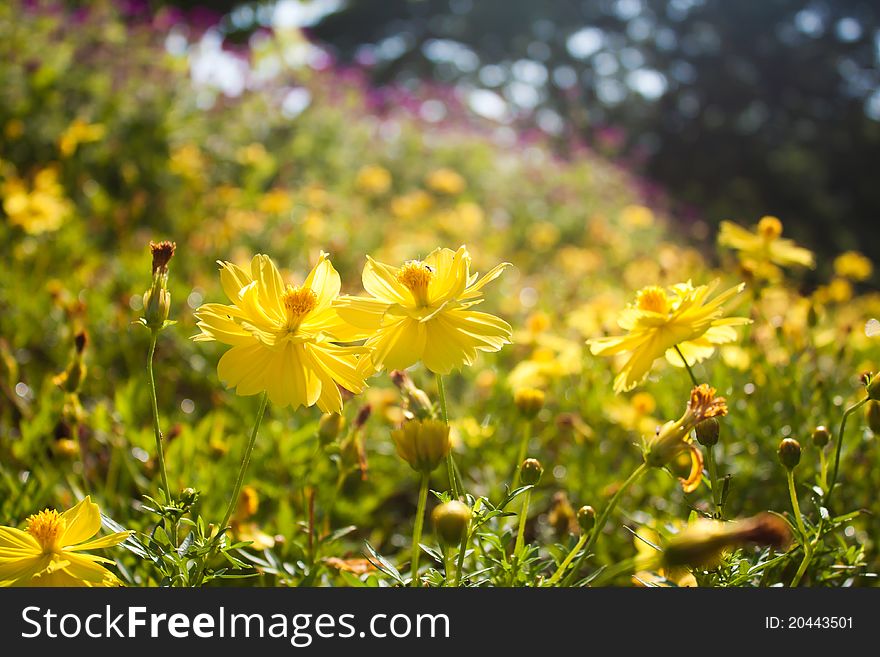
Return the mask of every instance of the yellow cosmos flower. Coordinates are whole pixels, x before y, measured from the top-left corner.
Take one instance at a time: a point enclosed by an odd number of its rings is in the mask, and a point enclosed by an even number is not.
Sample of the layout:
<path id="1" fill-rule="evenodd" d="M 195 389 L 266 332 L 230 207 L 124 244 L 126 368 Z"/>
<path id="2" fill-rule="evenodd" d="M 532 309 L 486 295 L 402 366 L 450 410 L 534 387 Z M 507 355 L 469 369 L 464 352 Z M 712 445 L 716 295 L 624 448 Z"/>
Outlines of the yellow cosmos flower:
<path id="1" fill-rule="evenodd" d="M 743 266 L 756 275 L 766 278 L 775 278 L 779 273 L 777 266 L 786 267 L 796 265 L 813 268 L 815 264 L 814 253 L 795 244 L 792 240 L 782 238 L 783 224 L 777 217 L 765 216 L 758 223 L 753 233 L 730 221 L 721 221 L 718 244 L 737 250 Z"/>
<path id="2" fill-rule="evenodd" d="M 105 558 L 83 553 L 84 551 L 117 545 L 129 536 L 130 532 L 120 532 L 89 541 L 101 528 L 100 508 L 87 497 L 72 508 L 60 514 L 55 510 L 47 509 L 29 517 L 25 531 L 12 527 L 0 526 L 0 586 L 117 586 L 122 584 L 117 577 L 101 564 L 114 562 Z"/>
<path id="3" fill-rule="evenodd" d="M 614 390 L 619 393 L 631 390 L 646 378 L 656 360 L 664 355 L 672 365 L 683 366 L 675 347 L 681 351 L 690 366 L 713 355 L 715 346 L 735 341 L 738 335 L 733 327 L 750 323 L 749 319 L 740 317 L 724 318 L 724 305 L 734 296 L 744 289 L 744 284 L 737 285 L 710 299 L 719 282 L 717 280 L 707 285 L 695 287 L 689 282 L 673 286 L 670 291 L 656 286 L 644 288 L 637 293 L 636 301 L 623 311 L 617 324 L 629 333 L 623 336 L 598 338 L 587 341 L 594 355 L 607 356 L 625 353 L 632 353 L 614 382 Z"/>
<path id="4" fill-rule="evenodd" d="M 422 261 L 410 261 L 399 267 L 393 267 L 368 258 L 362 277 L 364 287 L 371 297 L 342 296 L 334 305 L 341 318 L 359 330 L 359 337 L 368 338 L 365 346 L 372 350 L 372 360 L 378 368 L 403 369 L 421 360 L 431 372 L 445 375 L 453 369 L 474 363 L 478 351 L 493 352 L 511 342 L 511 328 L 508 323 L 490 314 L 469 310 L 482 301 L 482 289 L 485 284 L 497 278 L 510 263 L 498 265 L 479 280 L 477 273 L 470 274 L 470 257 L 464 245 L 458 250 L 436 249 Z"/>
<path id="5" fill-rule="evenodd" d="M 266 392 L 274 405 L 295 407 L 316 405 L 325 412 L 341 412 L 342 400 L 338 385 L 356 394 L 365 388 L 364 378 L 370 369 L 365 348 L 340 346 L 335 342 L 353 340 L 350 328 L 346 326 L 332 306 L 340 290 L 340 277 L 323 252 L 319 261 L 300 287 L 286 284 L 269 256 L 259 254 L 253 257 L 249 272 L 229 262 L 221 262 L 221 283 L 232 304 L 206 303 L 195 312 L 201 333 L 192 338 L 197 341 L 218 341 L 232 346 L 218 362 L 218 376 L 240 395 L 251 395 Z"/>

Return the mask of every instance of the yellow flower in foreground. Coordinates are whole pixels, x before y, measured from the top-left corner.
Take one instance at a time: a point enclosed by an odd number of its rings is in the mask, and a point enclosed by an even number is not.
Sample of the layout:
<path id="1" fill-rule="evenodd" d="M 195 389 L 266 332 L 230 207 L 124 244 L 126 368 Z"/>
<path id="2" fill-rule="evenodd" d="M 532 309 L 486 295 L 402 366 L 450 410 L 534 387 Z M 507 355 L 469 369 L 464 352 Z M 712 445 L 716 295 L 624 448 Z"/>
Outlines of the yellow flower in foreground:
<path id="1" fill-rule="evenodd" d="M 221 262 L 221 283 L 232 304 L 206 303 L 195 312 L 201 332 L 192 339 L 199 341 L 220 341 L 233 347 L 220 358 L 217 369 L 220 378 L 240 395 L 251 395 L 266 391 L 273 404 L 293 407 L 318 405 L 323 412 L 341 412 L 342 398 L 337 384 L 354 393 L 361 392 L 365 386 L 364 376 L 369 373 L 369 359 L 363 357 L 367 350 L 359 347 L 339 346 L 334 342 L 352 340 L 351 329 L 345 325 L 332 305 L 340 290 L 340 277 L 323 252 L 319 261 L 300 287 L 286 284 L 269 256 L 259 254 L 253 257 L 249 272 L 229 262 Z"/>
<path id="2" fill-rule="evenodd" d="M 669 363 L 683 367 L 676 345 L 690 366 L 712 355 L 716 346 L 737 340 L 736 326 L 751 323 L 749 319 L 740 317 L 724 318 L 724 304 L 744 289 L 744 284 L 737 285 L 710 299 L 719 282 L 717 280 L 707 285 L 695 287 L 689 282 L 673 286 L 670 291 L 656 286 L 644 288 L 637 293 L 636 301 L 622 312 L 618 325 L 629 333 L 625 335 L 588 340 L 593 355 L 609 356 L 624 353 L 632 354 L 615 380 L 613 389 L 618 392 L 630 391 L 645 379 L 657 358 L 665 355 Z"/>
<path id="3" fill-rule="evenodd" d="M 779 273 L 776 265 L 784 267 L 799 265 L 811 268 L 815 266 L 814 253 L 797 245 L 791 240 L 782 238 L 783 224 L 777 217 L 765 216 L 758 223 L 753 233 L 730 221 L 721 221 L 718 244 L 737 250 L 743 266 L 757 275 L 767 278 L 773 278 Z"/>
<path id="4" fill-rule="evenodd" d="M 478 351 L 493 352 L 510 343 L 512 331 L 508 323 L 490 314 L 469 310 L 473 306 L 482 302 L 482 286 L 498 277 L 509 263 L 498 265 L 478 281 L 478 275 L 470 273 L 470 256 L 463 245 L 455 252 L 449 249 L 436 249 L 422 261 L 410 261 L 399 267 L 393 267 L 368 258 L 362 277 L 364 287 L 371 297 L 343 296 L 334 304 L 341 318 L 359 330 L 359 336 L 368 338 L 365 346 L 372 350 L 372 360 L 378 368 L 403 369 L 421 360 L 429 370 L 441 374 L 474 362 Z"/>
<path id="5" fill-rule="evenodd" d="M 129 536 L 131 532 L 120 532 L 89 541 L 101 528 L 100 508 L 87 497 L 72 508 L 60 514 L 56 510 L 47 509 L 29 517 L 25 531 L 12 527 L 0 526 L 0 586 L 117 586 L 122 584 L 117 577 L 102 565 L 113 561 L 82 552 L 117 545 Z"/>

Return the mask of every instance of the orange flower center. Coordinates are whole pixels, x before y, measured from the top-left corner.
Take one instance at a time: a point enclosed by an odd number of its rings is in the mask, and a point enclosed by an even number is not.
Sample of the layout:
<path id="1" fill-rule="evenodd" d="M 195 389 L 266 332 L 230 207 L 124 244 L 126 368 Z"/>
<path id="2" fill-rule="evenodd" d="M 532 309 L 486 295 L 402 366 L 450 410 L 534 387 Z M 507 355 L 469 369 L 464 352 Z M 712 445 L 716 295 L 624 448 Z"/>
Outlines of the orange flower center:
<path id="1" fill-rule="evenodd" d="M 57 551 L 60 547 L 59 543 L 60 539 L 66 528 L 66 522 L 55 509 L 47 509 L 31 516 L 27 519 L 27 523 L 26 531 L 37 540 L 45 553 Z"/>
<path id="2" fill-rule="evenodd" d="M 716 390 L 706 384 L 701 384 L 693 388 L 688 405 L 688 412 L 692 414 L 695 418 L 694 422 L 697 423 L 709 418 L 727 415 L 728 409 L 724 397 L 715 397 Z"/>
<path id="3" fill-rule="evenodd" d="M 411 291 L 416 302 L 423 306 L 428 305 L 428 286 L 433 277 L 434 273 L 433 269 L 428 265 L 419 261 L 411 261 L 406 263 L 400 269 L 397 275 L 397 280 Z"/>
<path id="4" fill-rule="evenodd" d="M 667 293 L 662 287 L 656 286 L 651 286 L 643 289 L 638 292 L 637 299 L 637 308 L 640 310 L 653 312 L 661 314 L 667 314 L 669 310 L 669 301 Z"/>
<path id="5" fill-rule="evenodd" d="M 302 321 L 317 305 L 317 296 L 311 289 L 302 286 L 296 287 L 288 285 L 282 297 L 287 316 L 287 329 L 292 331 L 296 329 Z"/>
<path id="6" fill-rule="evenodd" d="M 772 241 L 779 238 L 782 235 L 783 227 L 781 222 L 778 218 L 770 216 L 764 216 L 759 222 L 757 227 L 758 233 L 761 237 L 768 241 Z"/>

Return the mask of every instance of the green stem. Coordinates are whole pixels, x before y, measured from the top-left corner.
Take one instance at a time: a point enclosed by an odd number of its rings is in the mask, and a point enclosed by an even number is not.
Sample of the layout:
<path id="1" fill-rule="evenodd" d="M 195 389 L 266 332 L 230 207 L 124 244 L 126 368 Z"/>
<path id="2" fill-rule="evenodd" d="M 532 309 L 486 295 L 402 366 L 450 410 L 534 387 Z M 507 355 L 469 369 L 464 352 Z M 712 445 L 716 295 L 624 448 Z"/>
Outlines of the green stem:
<path id="1" fill-rule="evenodd" d="M 691 368 L 683 354 L 677 344 L 673 347 L 680 357 L 689 375 L 692 382 L 695 387 L 699 385 L 695 376 Z"/>
<path id="2" fill-rule="evenodd" d="M 573 548 L 569 553 L 549 580 L 545 581 L 545 586 L 553 586 L 562 576 L 577 554 L 583 547 L 589 536 L 589 532 L 582 534 Z"/>
<path id="3" fill-rule="evenodd" d="M 787 469 L 788 488 L 793 511 L 798 528 L 803 536 L 803 540 L 806 541 L 806 530 L 801 513 L 795 485 L 794 475 L 792 469 Z"/>
<path id="4" fill-rule="evenodd" d="M 719 520 L 723 519 L 723 510 L 720 498 L 720 492 L 718 484 L 717 469 L 714 456 L 714 445 L 706 445 L 707 457 L 707 465 L 711 483 L 711 489 L 713 501 L 715 508 L 714 519 Z"/>
<path id="5" fill-rule="evenodd" d="M 464 562 L 470 537 L 470 524 L 463 535 L 459 550 L 455 575 L 455 580 L 453 586 L 459 587 L 462 583 L 463 579 Z"/>
<path id="6" fill-rule="evenodd" d="M 528 420 L 524 420 L 523 427 L 523 435 L 522 435 L 516 462 L 516 467 L 511 490 L 515 490 L 519 487 L 521 476 L 522 463 L 525 459 L 531 434 L 531 422 Z"/>
<path id="7" fill-rule="evenodd" d="M 220 532 L 224 532 L 236 507 L 246 472 L 248 468 L 258 433 L 268 402 L 268 395 L 265 391 L 261 396 L 259 409 L 256 418 L 249 440 L 243 453 L 242 460 L 232 494 L 229 500 L 223 520 L 219 528 Z"/>
<path id="8" fill-rule="evenodd" d="M 427 497 L 429 481 L 429 476 L 427 473 L 422 475 L 417 510 L 414 527 L 412 542 L 411 573 L 411 587 L 417 587 L 419 583 L 418 571 L 418 567 L 421 549 L 420 544 L 424 521 L 425 509 L 427 501 Z"/>
<path id="9" fill-rule="evenodd" d="M 454 586 L 454 563 L 449 546 L 443 545 L 443 553 L 445 573 L 445 586 L 450 587 Z"/>
<path id="10" fill-rule="evenodd" d="M 804 550 L 804 557 L 791 583 L 791 587 L 797 587 L 805 573 L 812 556 L 812 545 L 807 542 L 807 534 L 804 522 L 802 517 L 796 490 L 793 469 L 787 469 L 787 474 L 788 486 L 793 512 L 795 516 L 797 526 L 801 533 L 801 544 Z"/>
<path id="11" fill-rule="evenodd" d="M 583 562 L 590 553 L 610 515 L 618 503 L 624 492 L 629 488 L 646 472 L 648 468 L 647 464 L 642 462 L 630 475 L 614 494 L 598 518 L 592 530 L 588 541 L 581 556 L 576 563 L 575 566 L 563 582 L 563 586 L 570 586 L 576 577 Z"/>
<path id="12" fill-rule="evenodd" d="M 446 457 L 446 464 L 447 474 L 449 481 L 450 491 L 455 499 L 459 499 L 462 495 L 462 491 L 459 479 L 456 474 L 456 469 L 451 448 Z M 444 423 L 448 425 L 448 413 L 445 388 L 441 374 L 435 373 L 441 417 Z"/>
<path id="13" fill-rule="evenodd" d="M 827 471 L 827 460 L 824 447 L 820 449 L 820 485 L 824 491 L 828 492 Z"/>
<path id="14" fill-rule="evenodd" d="M 515 557 L 519 558 L 524 546 L 524 535 L 527 519 L 530 502 L 531 492 L 531 488 L 524 493 L 524 500 L 519 512 L 519 523 L 517 537 L 515 545 L 514 554 Z"/>
<path id="15" fill-rule="evenodd" d="M 157 454 L 159 462 L 163 489 L 166 502 L 169 506 L 172 502 L 171 493 L 168 480 L 162 440 L 162 435 L 159 424 L 159 416 L 156 389 L 153 366 L 154 354 L 158 336 L 158 331 L 152 330 L 151 335 L 147 367 L 151 397 L 154 435 L 155 437 Z"/>
<path id="16" fill-rule="evenodd" d="M 441 374 L 435 372 L 436 385 L 437 385 L 441 417 L 444 423 L 448 424 L 448 415 L 447 406 L 444 383 Z"/>
<path id="17" fill-rule="evenodd" d="M 831 477 L 824 502 L 824 507 L 829 508 L 829 501 L 837 481 L 838 471 L 846 422 L 849 416 L 870 400 L 870 398 L 866 397 L 849 408 L 844 412 L 838 432 L 834 464 Z"/>

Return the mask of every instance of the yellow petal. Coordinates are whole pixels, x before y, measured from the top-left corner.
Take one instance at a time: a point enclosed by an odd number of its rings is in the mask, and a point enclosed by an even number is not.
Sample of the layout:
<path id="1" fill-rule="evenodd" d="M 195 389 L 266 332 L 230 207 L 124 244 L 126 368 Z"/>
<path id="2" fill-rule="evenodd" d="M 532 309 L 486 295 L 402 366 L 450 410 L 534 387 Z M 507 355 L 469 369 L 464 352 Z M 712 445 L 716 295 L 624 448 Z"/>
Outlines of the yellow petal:
<path id="1" fill-rule="evenodd" d="M 244 287 L 253 281 L 252 277 L 243 269 L 229 262 L 223 261 L 217 261 L 221 268 L 220 272 L 221 284 L 227 296 L 233 303 L 237 303 L 239 299 L 239 293 Z"/>
<path id="2" fill-rule="evenodd" d="M 378 368 L 384 367 L 390 370 L 397 369 L 404 369 L 420 360 L 425 349 L 426 334 L 425 325 L 407 317 L 383 327 L 373 338 L 368 341 L 368 345 L 373 349 L 372 358 Z"/>
<path id="3" fill-rule="evenodd" d="M 109 547 L 117 545 L 127 539 L 134 532 L 128 531 L 124 531 L 111 534 L 92 540 L 84 542 L 74 546 L 66 547 L 64 552 L 76 552 L 96 549 Z"/>
<path id="4" fill-rule="evenodd" d="M 22 530 L 12 527 L 0 526 L 0 550 L 19 550 L 40 552 L 42 549 L 34 537 Z"/>
<path id="5" fill-rule="evenodd" d="M 395 269 L 387 265 L 377 262 L 367 255 L 367 261 L 362 274 L 362 280 L 364 288 L 372 296 L 392 304 L 397 303 L 403 305 L 413 305 L 414 302 L 410 291 L 398 281 L 396 277 L 397 273 Z"/>
<path id="6" fill-rule="evenodd" d="M 334 299 L 338 296 L 341 288 L 340 276 L 329 260 L 326 253 L 322 252 L 319 260 L 306 279 L 303 285 L 313 291 L 317 297 L 317 304 L 314 312 L 318 312 L 329 308 Z"/>
<path id="7" fill-rule="evenodd" d="M 277 321 L 284 321 L 285 313 L 281 303 L 281 297 L 285 289 L 284 282 L 276 266 L 269 256 L 262 254 L 258 254 L 253 257 L 251 265 L 251 274 L 257 284 L 258 296 L 260 305 L 266 314 Z"/>
<path id="8" fill-rule="evenodd" d="M 485 285 L 499 277 L 508 267 L 512 267 L 511 263 L 505 262 L 498 265 L 485 274 L 483 277 L 473 284 L 467 287 L 463 295 L 459 296 L 460 300 L 471 299 L 480 295 L 482 289 Z"/>
<path id="9" fill-rule="evenodd" d="M 59 541 L 61 546 L 72 546 L 87 540 L 93 536 L 100 530 L 101 522 L 99 507 L 91 501 L 90 496 L 86 497 L 70 509 L 61 514 L 61 518 L 66 522 L 66 528 Z"/>

